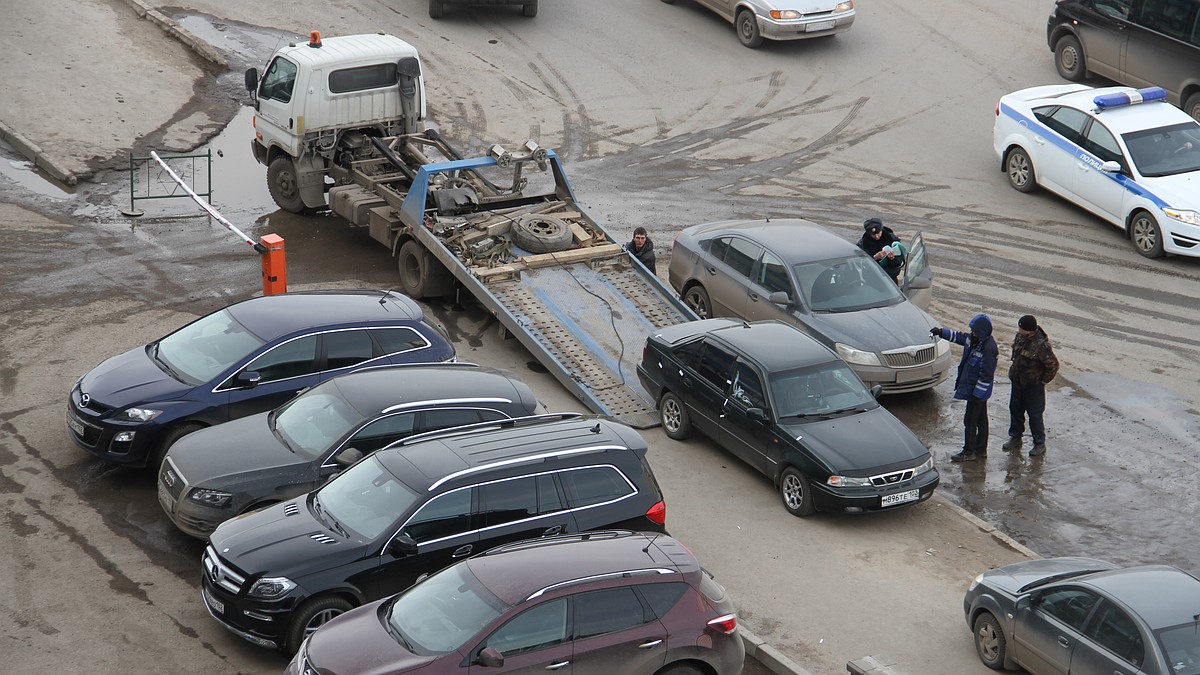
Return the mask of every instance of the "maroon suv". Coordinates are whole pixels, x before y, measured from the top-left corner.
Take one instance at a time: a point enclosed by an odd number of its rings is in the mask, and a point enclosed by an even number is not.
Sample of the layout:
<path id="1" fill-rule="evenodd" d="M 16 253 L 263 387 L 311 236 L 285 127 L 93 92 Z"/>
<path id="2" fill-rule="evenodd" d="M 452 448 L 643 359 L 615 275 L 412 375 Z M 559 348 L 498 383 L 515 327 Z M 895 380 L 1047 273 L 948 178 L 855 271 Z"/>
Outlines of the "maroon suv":
<path id="1" fill-rule="evenodd" d="M 670 675 L 736 675 L 742 671 L 744 652 L 732 603 L 687 548 L 666 534 L 604 531 L 527 540 L 498 547 L 437 572 L 401 594 L 354 609 L 324 624 L 305 641 L 286 671 L 290 675 L 317 673 L 329 675 L 414 672 L 467 674 L 557 671 L 579 674 Z"/>

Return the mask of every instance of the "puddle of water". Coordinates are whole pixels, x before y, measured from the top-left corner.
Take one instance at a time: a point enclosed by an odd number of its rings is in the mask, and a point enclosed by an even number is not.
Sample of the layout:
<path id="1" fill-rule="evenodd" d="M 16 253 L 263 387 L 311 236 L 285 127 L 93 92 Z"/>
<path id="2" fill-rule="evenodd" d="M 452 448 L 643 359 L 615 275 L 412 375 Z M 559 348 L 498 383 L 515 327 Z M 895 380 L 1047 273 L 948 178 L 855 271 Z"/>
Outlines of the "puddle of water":
<path id="1" fill-rule="evenodd" d="M 244 231 L 253 223 L 277 210 L 267 188 L 266 169 L 255 160 L 250 145 L 254 132 L 252 123 L 254 108 L 242 107 L 221 133 L 206 144 L 186 154 L 199 156 L 211 151 L 211 195 L 208 200 L 225 218 Z M 135 205 L 149 217 L 203 215 L 199 206 L 188 197 L 164 199 L 138 199 Z M 205 192 L 209 174 L 204 158 L 193 160 L 177 160 L 168 162 L 195 192 Z M 148 180 L 152 182 L 151 194 L 184 194 L 156 163 L 151 163 L 148 179 L 146 167 L 139 169 L 139 181 Z M 128 206 L 128 192 L 122 192 L 115 196 L 118 203 Z M 177 162 L 185 162 L 182 172 Z M 146 194 L 139 184 L 138 194 Z"/>
<path id="2" fill-rule="evenodd" d="M 73 196 L 74 191 L 59 184 L 35 166 L 33 162 L 25 159 L 17 159 L 21 154 L 4 141 L 0 141 L 0 175 L 22 187 L 43 196 L 49 197 L 56 200 L 67 200 Z"/>

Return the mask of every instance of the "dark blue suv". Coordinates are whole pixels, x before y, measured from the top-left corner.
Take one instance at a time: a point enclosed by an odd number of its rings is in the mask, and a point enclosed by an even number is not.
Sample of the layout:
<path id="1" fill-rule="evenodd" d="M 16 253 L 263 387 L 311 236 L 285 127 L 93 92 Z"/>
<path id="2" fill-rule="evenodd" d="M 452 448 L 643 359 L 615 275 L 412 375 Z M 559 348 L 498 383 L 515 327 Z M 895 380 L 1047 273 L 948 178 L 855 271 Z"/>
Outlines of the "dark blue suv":
<path id="1" fill-rule="evenodd" d="M 359 368 L 388 363 L 439 362 L 454 359 L 455 353 L 445 334 L 424 321 L 422 308 L 410 298 L 390 291 L 342 290 L 289 293 L 248 299 L 202 317 L 152 343 L 108 359 L 79 379 L 70 392 L 66 421 L 71 437 L 84 451 L 122 465 L 158 467 L 171 444 L 193 430 L 275 408 L 308 387 Z"/>

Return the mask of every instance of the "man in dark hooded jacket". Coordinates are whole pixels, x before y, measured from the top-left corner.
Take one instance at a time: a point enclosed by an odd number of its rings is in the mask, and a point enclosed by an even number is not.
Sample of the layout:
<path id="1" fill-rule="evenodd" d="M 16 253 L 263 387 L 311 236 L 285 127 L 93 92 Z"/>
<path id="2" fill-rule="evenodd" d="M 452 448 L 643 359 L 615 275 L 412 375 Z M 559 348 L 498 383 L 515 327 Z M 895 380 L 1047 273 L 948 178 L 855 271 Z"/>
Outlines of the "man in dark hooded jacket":
<path id="1" fill-rule="evenodd" d="M 1045 406 L 1045 385 L 1051 381 L 1058 372 L 1059 364 L 1047 335 L 1031 314 L 1020 317 L 1012 348 L 1012 363 L 1009 370 L 1009 377 L 1012 383 L 1009 407 L 1010 415 L 1009 440 L 1001 447 L 1008 452 L 1021 449 L 1027 414 L 1033 446 L 1029 453 L 1031 457 L 1041 456 L 1046 452 L 1045 442 L 1046 438 L 1043 417 Z"/>
<path id="2" fill-rule="evenodd" d="M 981 457 L 986 457 L 989 432 L 988 425 L 987 402 L 991 395 L 998 358 L 998 347 L 992 335 L 993 328 L 989 317 L 985 314 L 977 314 L 969 323 L 970 332 L 962 332 L 945 328 L 935 327 L 930 330 L 931 335 L 956 343 L 964 347 L 957 374 L 954 399 L 968 401 L 964 417 L 965 439 L 962 452 L 951 456 L 951 460 L 957 462 L 973 461 Z"/>
<path id="3" fill-rule="evenodd" d="M 898 277 L 903 268 L 904 262 L 903 246 L 891 228 L 884 226 L 880 218 L 875 217 L 864 220 L 864 234 L 856 244 L 879 263 L 885 272 L 899 285 Z"/>

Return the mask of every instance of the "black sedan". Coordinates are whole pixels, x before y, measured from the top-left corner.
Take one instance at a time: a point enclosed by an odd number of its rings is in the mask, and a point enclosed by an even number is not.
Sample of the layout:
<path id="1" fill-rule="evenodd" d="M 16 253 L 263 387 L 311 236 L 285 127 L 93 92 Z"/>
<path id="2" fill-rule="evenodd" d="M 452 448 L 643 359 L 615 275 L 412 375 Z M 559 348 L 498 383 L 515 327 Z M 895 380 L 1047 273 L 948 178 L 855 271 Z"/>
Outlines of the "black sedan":
<path id="1" fill-rule="evenodd" d="M 1084 558 L 1054 558 L 1012 564 L 981 573 L 971 584 L 963 600 L 966 619 L 973 632 L 977 651 L 984 664 L 993 669 L 1023 668 L 1034 675 L 1200 675 L 1200 579 L 1171 566 L 1153 565 L 1120 568 L 1112 563 Z"/>
<path id="2" fill-rule="evenodd" d="M 309 492 L 364 456 L 411 435 L 468 424 L 533 415 L 539 404 L 527 385 L 503 373 L 457 362 L 453 364 L 383 366 L 355 371 L 313 387 L 277 409 L 200 430 L 180 439 L 169 451 L 159 471 L 159 501 L 176 526 L 188 534 L 205 540 L 219 524 L 233 516 Z"/>
<path id="3" fill-rule="evenodd" d="M 154 342 L 108 359 L 77 380 L 69 395 L 66 421 L 72 440 L 85 451 L 117 464 L 158 469 L 168 448 L 181 437 L 200 428 L 275 408 L 306 388 L 355 369 L 377 364 L 448 361 L 455 357 L 454 349 L 443 333 L 424 321 L 422 308 L 408 297 L 388 291 L 348 291 L 341 290 L 291 293 L 251 298 L 204 316 Z"/>
<path id="4" fill-rule="evenodd" d="M 667 327 L 649 337 L 637 370 L 642 386 L 657 401 L 665 433 L 671 438 L 683 439 L 694 427 L 771 478 L 780 491 L 786 509 L 795 516 L 807 516 L 818 510 L 859 512 L 893 508 L 925 501 L 932 495 L 940 479 L 928 448 L 901 422 L 875 400 L 879 387 L 869 392 L 853 370 L 831 350 L 788 324 L 776 321 L 748 323 L 722 319 L 710 319 Z"/>

